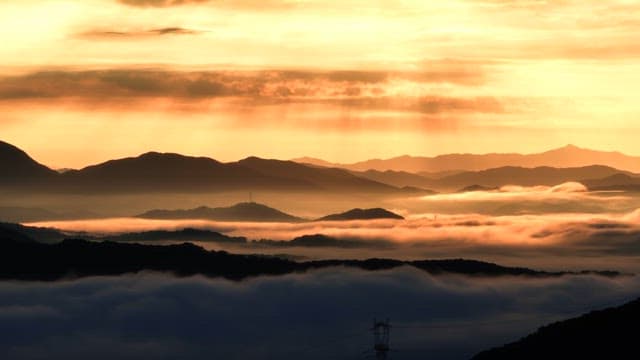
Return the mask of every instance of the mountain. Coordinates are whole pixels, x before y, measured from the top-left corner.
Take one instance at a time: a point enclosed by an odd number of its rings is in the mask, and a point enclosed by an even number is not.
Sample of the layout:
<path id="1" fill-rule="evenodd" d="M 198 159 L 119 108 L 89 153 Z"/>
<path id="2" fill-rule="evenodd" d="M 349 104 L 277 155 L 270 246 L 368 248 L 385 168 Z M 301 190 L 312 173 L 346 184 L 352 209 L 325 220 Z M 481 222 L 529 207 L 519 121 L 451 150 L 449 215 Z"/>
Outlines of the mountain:
<path id="1" fill-rule="evenodd" d="M 60 175 L 63 186 L 70 190 L 129 192 L 147 191 L 188 191 L 223 190 L 247 187 L 261 187 L 265 186 L 287 188 L 312 188 L 313 184 L 278 177 L 256 171 L 234 163 L 227 164 L 205 157 L 193 157 L 170 153 L 160 153 L 153 152 L 134 157 L 114 160 L 77 170 L 70 170 Z"/>
<path id="2" fill-rule="evenodd" d="M 157 219 L 203 219 L 223 221 L 249 221 L 282 222 L 296 222 L 303 221 L 303 219 L 285 213 L 265 205 L 253 202 L 247 202 L 243 203 L 239 203 L 229 207 L 222 207 L 212 208 L 204 206 L 192 209 L 182 210 L 151 210 L 136 216 L 140 218 Z"/>
<path id="3" fill-rule="evenodd" d="M 321 218 L 317 219 L 317 221 L 337 221 L 358 220 L 381 219 L 405 219 L 401 216 L 382 208 L 378 208 L 364 209 L 356 208 L 342 213 L 328 215 Z"/>
<path id="4" fill-rule="evenodd" d="M 541 328 L 534 333 L 516 342 L 477 354 L 473 359 L 478 360 L 525 359 L 595 359 L 632 358 L 637 350 L 637 324 L 640 319 L 640 298 L 618 307 L 592 312 L 574 319 L 558 322 Z"/>
<path id="5" fill-rule="evenodd" d="M 622 174 L 632 179 L 640 179 L 632 177 L 630 173 L 626 173 L 614 168 L 598 165 L 573 168 L 561 168 L 543 167 L 529 168 L 509 166 L 478 171 L 466 171 L 436 179 L 430 179 L 423 177 L 419 180 L 417 175 L 410 177 L 406 173 L 389 171 L 385 172 L 370 171 L 364 172 L 370 174 L 374 173 L 378 175 L 385 173 L 385 177 L 376 177 L 380 180 L 391 181 L 396 184 L 400 183 L 405 179 L 413 179 L 420 182 L 421 187 L 442 191 L 477 191 L 483 189 L 494 189 L 506 185 L 532 186 L 541 185 L 552 186 L 571 181 L 581 182 L 585 179 L 601 179 Z M 389 177 L 398 175 L 390 180 Z"/>
<path id="6" fill-rule="evenodd" d="M 157 230 L 122 234 L 98 238 L 102 241 L 131 242 L 136 242 L 171 241 L 197 241 L 223 243 L 234 243 L 245 244 L 248 240 L 244 237 L 230 237 L 214 231 L 190 228 L 185 228 L 185 229 L 173 231 L 163 230 Z"/>
<path id="7" fill-rule="evenodd" d="M 65 238 L 66 235 L 54 229 L 28 226 L 24 226 L 19 224 L 3 222 L 0 222 L 0 242 L 5 241 L 16 240 L 24 242 L 39 242 L 48 243 L 60 241 Z"/>
<path id="8" fill-rule="evenodd" d="M 577 147 L 573 145 L 568 145 L 564 147 L 536 154 L 499 153 L 483 154 L 449 154 L 432 157 L 414 157 L 408 155 L 386 159 L 373 159 L 360 162 L 345 164 L 328 163 L 322 160 L 310 158 L 298 159 L 313 165 L 338 167 L 356 171 L 376 170 L 381 171 L 391 170 L 415 173 L 426 172 L 459 171 L 457 170 L 476 171 L 507 166 L 524 167 L 539 167 L 543 166 L 563 168 L 568 167 L 583 167 L 593 165 L 604 165 L 632 172 L 640 172 L 640 157 L 629 156 L 618 152 L 610 152 L 591 150 Z"/>
<path id="9" fill-rule="evenodd" d="M 0 185 L 15 185 L 19 186 L 28 185 L 34 183 L 40 183 L 55 177 L 57 172 L 33 160 L 27 153 L 12 145 L 5 142 L 0 141 L 0 169 L 3 169 L 0 178 Z"/>
<path id="10" fill-rule="evenodd" d="M 584 185 L 588 187 L 591 190 L 617 190 L 636 191 L 640 191 L 640 177 L 631 176 L 627 174 L 618 173 L 613 175 L 602 178 L 586 180 L 582 181 Z"/>
<path id="11" fill-rule="evenodd" d="M 168 153 L 148 153 L 137 157 L 114 160 L 78 170 L 73 170 L 60 174 L 62 187 L 68 191 L 153 192 L 169 191 L 192 192 L 260 189 L 265 190 L 310 191 L 324 191 L 395 192 L 400 190 L 391 186 L 355 176 L 344 169 L 333 169 L 308 166 L 288 161 L 273 160 L 251 157 L 237 162 L 223 163 L 204 157 L 193 157 Z"/>
<path id="12" fill-rule="evenodd" d="M 316 188 L 320 190 L 334 190 L 347 191 L 370 192 L 396 192 L 398 189 L 390 185 L 375 181 L 359 177 L 343 169 L 318 167 L 304 165 L 291 161 L 264 159 L 254 157 L 251 157 L 238 161 L 237 164 L 260 173 L 271 174 L 276 174 L 280 177 L 312 184 Z"/>
<path id="13" fill-rule="evenodd" d="M 493 187 L 489 187 L 483 186 L 476 184 L 472 185 L 470 185 L 460 189 L 456 192 L 461 193 L 467 192 L 484 191 L 489 191 L 496 190 L 499 188 Z"/>
<path id="14" fill-rule="evenodd" d="M 16 223 L 58 220 L 64 220 L 93 219 L 100 218 L 100 215 L 90 211 L 83 210 L 59 212 L 56 212 L 41 208 L 33 207 L 5 206 L 0 206 L 0 221 Z"/>
<path id="15" fill-rule="evenodd" d="M 436 189 L 458 189 L 473 185 L 491 188 L 500 187 L 506 185 L 532 186 L 541 185 L 554 186 L 565 182 L 576 181 L 580 181 L 584 179 L 602 178 L 620 173 L 620 170 L 605 166 L 597 165 L 573 168 L 558 168 L 546 167 L 526 168 L 509 166 L 479 171 L 465 172 L 458 174 L 431 181 L 430 186 Z"/>
<path id="16" fill-rule="evenodd" d="M 428 186 L 433 183 L 432 179 L 416 174 L 403 171 L 399 171 L 387 170 L 385 171 L 371 170 L 365 171 L 352 171 L 353 174 L 359 177 L 383 183 L 397 187 L 410 187 L 423 188 Z"/>

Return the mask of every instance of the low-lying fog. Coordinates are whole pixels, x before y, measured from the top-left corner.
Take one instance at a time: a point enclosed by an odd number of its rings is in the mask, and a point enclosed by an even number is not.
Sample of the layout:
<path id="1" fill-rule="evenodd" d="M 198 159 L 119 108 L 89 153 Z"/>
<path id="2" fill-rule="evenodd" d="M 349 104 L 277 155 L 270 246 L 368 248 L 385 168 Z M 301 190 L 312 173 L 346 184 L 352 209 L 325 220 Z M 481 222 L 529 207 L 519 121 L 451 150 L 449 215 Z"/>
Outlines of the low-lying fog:
<path id="1" fill-rule="evenodd" d="M 375 206 L 381 206 L 405 216 L 406 220 L 377 220 L 287 223 L 247 222 L 225 222 L 201 220 L 153 220 L 125 217 L 82 220 L 36 222 L 27 225 L 53 227 L 72 233 L 85 232 L 89 235 L 101 235 L 153 230 L 179 230 L 187 227 L 214 230 L 230 236 L 243 236 L 251 240 L 267 239 L 288 241 L 301 235 L 322 234 L 338 238 L 361 241 L 358 246 L 344 247 L 297 247 L 269 246 L 262 244 L 234 245 L 214 243 L 199 243 L 209 249 L 224 249 L 232 252 L 289 255 L 299 258 L 360 258 L 379 257 L 403 259 L 444 258 L 470 258 L 501 263 L 505 265 L 522 266 L 553 270 L 604 269 L 637 272 L 640 268 L 637 258 L 640 253 L 640 209 L 640 199 L 636 194 L 619 192 L 590 192 L 580 183 L 567 183 L 556 186 L 517 187 L 509 186 L 494 190 L 381 199 Z M 328 214 L 318 212 L 326 203 L 306 202 L 314 217 Z M 270 206 L 287 203 L 286 196 L 281 196 L 277 204 L 266 203 Z M 296 215 L 300 214 L 285 206 L 278 208 Z M 355 201 L 347 196 L 341 205 Z M 374 200 L 368 199 L 364 207 Z M 291 198 L 297 201 L 299 194 Z M 297 202 L 296 207 L 305 205 Z"/>
<path id="2" fill-rule="evenodd" d="M 289 240 L 305 234 L 323 234 L 342 239 L 361 240 L 358 246 L 345 248 L 331 247 L 294 247 L 270 246 L 259 244 L 237 245 L 224 245 L 217 243 L 199 243 L 210 249 L 224 249 L 234 252 L 278 254 L 288 254 L 312 258 L 356 258 L 381 257 L 405 259 L 448 258 L 464 257 L 499 262 L 503 264 L 560 270 L 565 269 L 611 269 L 635 272 L 640 269 L 637 258 L 640 253 L 640 209 L 629 213 L 619 214 L 561 214 L 494 216 L 475 214 L 458 215 L 434 214 L 415 215 L 403 220 L 331 221 L 296 223 L 224 222 L 201 220 L 156 220 L 125 218 L 34 223 L 29 225 L 53 227 L 70 232 L 84 232 L 95 235 L 163 229 L 168 230 L 191 228 L 209 229 L 233 236 L 244 236 L 251 240 L 267 239 L 278 240 Z"/>
<path id="3" fill-rule="evenodd" d="M 1 282 L 0 290 L 0 357 L 7 360 L 20 359 L 109 359 L 350 359 L 372 357 L 372 318 L 391 318 L 391 343 L 393 359 L 465 359 L 482 350 L 515 340 L 550 322 L 576 316 L 592 309 L 618 305 L 634 298 L 640 289 L 638 277 L 605 278 L 596 276 L 567 276 L 550 279 L 513 278 L 470 278 L 462 276 L 430 276 L 416 269 L 404 267 L 388 271 L 369 272 L 336 268 L 302 274 L 273 277 L 262 277 L 240 282 L 195 277 L 178 279 L 167 275 L 147 274 L 92 278 L 51 283 Z"/>

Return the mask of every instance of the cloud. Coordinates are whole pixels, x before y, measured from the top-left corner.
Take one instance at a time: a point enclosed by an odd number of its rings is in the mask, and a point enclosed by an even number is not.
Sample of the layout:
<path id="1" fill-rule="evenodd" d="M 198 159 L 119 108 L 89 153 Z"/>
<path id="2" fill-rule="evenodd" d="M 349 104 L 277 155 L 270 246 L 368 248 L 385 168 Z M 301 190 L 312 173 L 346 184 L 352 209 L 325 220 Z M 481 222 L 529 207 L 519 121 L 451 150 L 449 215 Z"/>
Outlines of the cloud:
<path id="1" fill-rule="evenodd" d="M 463 97 L 436 95 L 422 95 L 395 93 L 389 96 L 387 89 L 398 82 L 411 82 L 418 85 L 433 82 L 449 82 L 467 85 L 477 80 L 474 74 L 450 73 L 446 70 L 430 69 L 420 72 L 356 71 L 293 71 L 289 70 L 241 71 L 172 71 L 157 69 L 109 69 L 103 70 L 71 71 L 67 70 L 43 71 L 16 76 L 0 77 L 0 100 L 37 100 L 65 98 L 92 104 L 123 100 L 132 101 L 147 99 L 170 99 L 178 101 L 191 100 L 201 106 L 199 101 L 221 98 L 235 98 L 237 108 L 259 106 L 292 105 L 314 106 L 345 110 L 367 110 L 415 113 L 428 115 L 453 112 L 500 113 L 505 112 L 503 100 L 492 97 Z M 91 32 L 84 35 L 114 38 L 130 38 L 144 36 L 164 36 L 168 34 L 194 34 L 193 30 L 178 28 L 164 28 L 143 32 Z"/>
<path id="2" fill-rule="evenodd" d="M 478 351 L 516 339 L 549 322 L 574 316 L 595 308 L 621 304 L 636 295 L 640 285 L 636 277 L 616 279 L 586 276 L 570 276 L 554 279 L 485 279 L 443 276 L 435 277 L 407 268 L 371 273 L 336 268 L 303 275 L 290 275 L 276 278 L 264 277 L 239 283 L 195 277 L 180 279 L 161 275 L 145 274 L 117 277 L 89 278 L 70 282 L 39 283 L 0 282 L 0 314 L 13 313 L 0 321 L 0 354 L 6 360 L 59 358 L 70 359 L 163 359 L 170 358 L 191 359 L 214 358 L 237 359 L 294 359 L 355 358 L 371 347 L 372 335 L 369 330 L 374 317 L 392 319 L 391 342 L 398 360 L 419 358 L 446 359 L 468 358 Z M 47 311 L 25 311 L 20 309 L 51 309 Z"/>
<path id="3" fill-rule="evenodd" d="M 121 3 L 126 5 L 144 7 L 163 7 L 178 6 L 183 5 L 205 3 L 211 0 L 117 0 Z"/>
<path id="4" fill-rule="evenodd" d="M 621 214 L 598 214 L 572 213 L 495 216 L 478 214 L 410 214 L 406 220 L 371 220 L 336 222 L 278 223 L 219 222 L 202 220 L 180 220 L 174 221 L 135 219 L 111 219 L 49 222 L 36 223 L 31 225 L 54 227 L 69 231 L 87 231 L 91 233 L 126 232 L 160 229 L 174 230 L 190 227 L 214 230 L 233 236 L 243 236 L 253 240 L 267 239 L 288 241 L 300 236 L 312 234 L 323 234 L 331 237 L 358 242 L 358 247 L 340 248 L 329 246 L 310 248 L 298 247 L 268 246 L 264 244 L 231 245 L 203 242 L 198 244 L 211 249 L 224 249 L 232 252 L 247 253 L 284 254 L 307 258 L 363 258 L 378 257 L 404 259 L 449 258 L 461 257 L 528 267 L 556 270 L 577 270 L 592 269 L 601 270 L 640 271 L 636 258 L 640 253 L 640 224 L 639 217 L 640 209 L 632 212 Z"/>
<path id="5" fill-rule="evenodd" d="M 496 190 L 480 191 L 473 191 L 457 193 L 440 194 L 425 196 L 421 200 L 429 202 L 442 202 L 446 201 L 463 202 L 492 201 L 535 201 L 558 200 L 567 200 L 580 201 L 578 200 L 601 202 L 609 202 L 613 200 L 623 200 L 628 198 L 624 196 L 612 197 L 603 197 L 593 193 L 589 193 L 586 186 L 578 182 L 567 182 L 554 186 L 523 186 L 509 185 L 503 186 Z"/>
<path id="6" fill-rule="evenodd" d="M 119 3 L 130 6 L 148 8 L 161 8 L 181 6 L 196 5 L 209 3 L 216 7 L 221 7 L 234 9 L 253 10 L 257 11 L 262 10 L 280 10 L 287 9 L 297 6 L 296 2 L 284 0 L 235 0 L 231 1 L 219 0 L 117 0 Z"/>
<path id="7" fill-rule="evenodd" d="M 164 28 L 160 28 L 148 30 L 140 30 L 136 31 L 132 30 L 123 31 L 105 30 L 91 30 L 77 34 L 78 37 L 82 38 L 97 39 L 97 38 L 104 39 L 120 39 L 143 38 L 155 37 L 169 35 L 193 35 L 200 34 L 201 31 L 179 27 L 166 27 Z"/>

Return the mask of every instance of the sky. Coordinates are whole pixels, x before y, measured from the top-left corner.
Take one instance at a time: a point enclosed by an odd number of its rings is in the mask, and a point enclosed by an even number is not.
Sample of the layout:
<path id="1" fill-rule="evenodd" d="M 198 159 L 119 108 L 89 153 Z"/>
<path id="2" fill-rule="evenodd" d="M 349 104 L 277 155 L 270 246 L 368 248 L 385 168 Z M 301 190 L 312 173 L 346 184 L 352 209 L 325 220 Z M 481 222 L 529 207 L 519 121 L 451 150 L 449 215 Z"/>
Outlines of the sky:
<path id="1" fill-rule="evenodd" d="M 0 134 L 0 138 L 24 149 L 37 160 L 52 167 L 78 167 L 150 151 L 175 152 L 232 161 L 252 155 L 283 159 L 312 156 L 340 163 L 402 155 L 434 155 L 453 152 L 537 152 L 568 144 L 640 155 L 635 139 L 640 135 L 640 67 L 637 34 L 640 29 L 640 3 L 633 1 L 568 0 L 334 1 L 240 0 L 18 0 L 0 2 Z"/>

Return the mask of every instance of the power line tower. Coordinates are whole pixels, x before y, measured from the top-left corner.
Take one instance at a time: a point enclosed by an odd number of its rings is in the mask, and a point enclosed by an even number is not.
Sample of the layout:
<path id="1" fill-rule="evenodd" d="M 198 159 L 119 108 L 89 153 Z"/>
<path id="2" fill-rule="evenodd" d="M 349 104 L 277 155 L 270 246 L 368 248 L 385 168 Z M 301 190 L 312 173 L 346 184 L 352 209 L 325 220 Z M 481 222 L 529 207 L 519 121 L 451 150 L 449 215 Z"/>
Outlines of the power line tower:
<path id="1" fill-rule="evenodd" d="M 376 359 L 381 360 L 386 360 L 388 353 L 390 350 L 389 343 L 391 326 L 389 320 L 383 321 L 379 321 L 374 318 L 373 329 L 372 329 L 374 336 L 374 350 L 376 354 Z"/>

